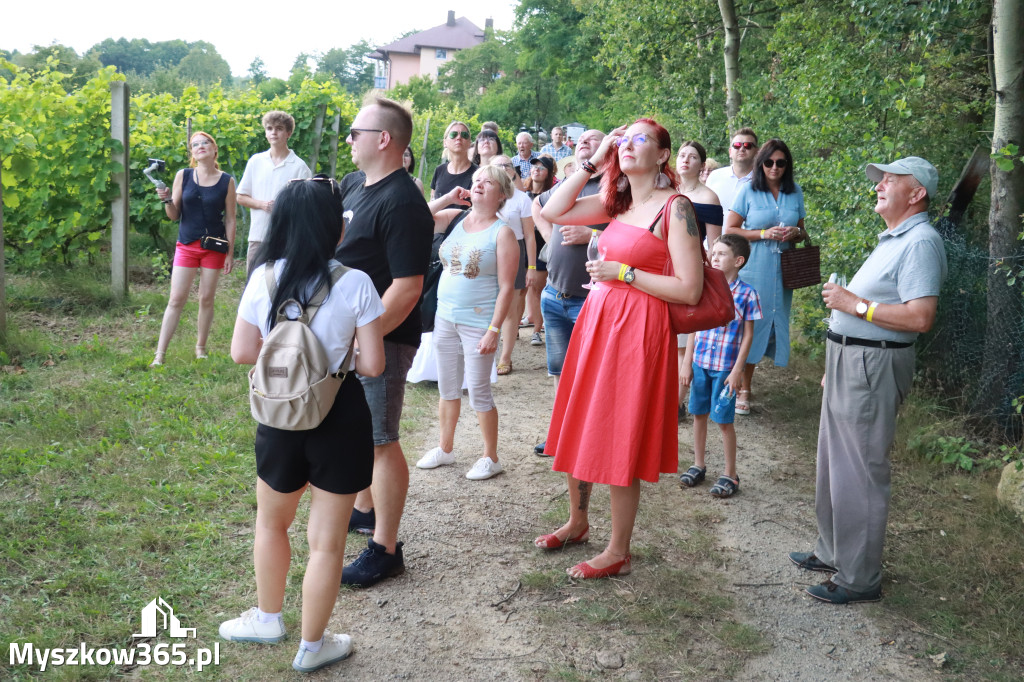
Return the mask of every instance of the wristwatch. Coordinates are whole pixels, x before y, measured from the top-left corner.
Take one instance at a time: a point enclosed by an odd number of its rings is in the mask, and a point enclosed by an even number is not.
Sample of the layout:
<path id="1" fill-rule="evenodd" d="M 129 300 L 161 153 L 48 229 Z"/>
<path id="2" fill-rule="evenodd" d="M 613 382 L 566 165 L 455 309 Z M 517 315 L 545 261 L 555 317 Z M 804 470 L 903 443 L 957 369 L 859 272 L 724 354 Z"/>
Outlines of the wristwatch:
<path id="1" fill-rule="evenodd" d="M 861 300 L 857 302 L 855 309 L 856 314 L 859 319 L 864 319 L 866 314 L 868 310 L 869 304 L 865 299 L 861 299 Z"/>
<path id="2" fill-rule="evenodd" d="M 629 267 L 624 274 L 622 281 L 628 284 L 632 284 L 635 278 L 635 268 Z"/>

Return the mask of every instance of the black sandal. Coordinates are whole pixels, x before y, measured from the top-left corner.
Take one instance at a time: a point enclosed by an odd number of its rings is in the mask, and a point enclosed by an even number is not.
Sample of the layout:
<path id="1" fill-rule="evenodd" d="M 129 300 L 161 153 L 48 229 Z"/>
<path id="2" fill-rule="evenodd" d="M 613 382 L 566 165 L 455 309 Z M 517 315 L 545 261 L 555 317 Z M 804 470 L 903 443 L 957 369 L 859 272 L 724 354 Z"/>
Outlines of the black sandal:
<path id="1" fill-rule="evenodd" d="M 700 468 L 695 466 L 689 467 L 687 471 L 680 475 L 680 485 L 686 487 L 693 487 L 704 481 L 706 476 L 706 468 Z"/>
<path id="2" fill-rule="evenodd" d="M 739 483 L 739 476 L 735 480 L 722 474 L 709 491 L 710 495 L 720 498 L 725 498 L 730 497 L 738 491 Z"/>

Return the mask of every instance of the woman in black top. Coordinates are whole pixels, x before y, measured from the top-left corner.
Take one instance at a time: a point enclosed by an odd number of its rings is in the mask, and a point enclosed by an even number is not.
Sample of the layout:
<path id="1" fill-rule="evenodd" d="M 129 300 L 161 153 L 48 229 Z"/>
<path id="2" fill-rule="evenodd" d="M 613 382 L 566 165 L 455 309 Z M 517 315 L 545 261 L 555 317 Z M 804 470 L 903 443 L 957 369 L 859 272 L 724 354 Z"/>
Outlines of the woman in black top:
<path id="1" fill-rule="evenodd" d="M 445 161 L 436 167 L 431 184 L 431 200 L 445 195 L 457 186 L 468 190 L 472 184 L 472 176 L 479 167 L 471 162 L 469 156 L 471 143 L 469 128 L 465 123 L 458 121 L 452 121 L 445 131 L 443 140 L 444 150 L 442 157 Z M 454 204 L 445 208 L 462 208 Z"/>
<path id="2" fill-rule="evenodd" d="M 171 279 L 171 292 L 162 323 L 155 357 L 150 366 L 162 366 L 168 345 L 177 327 L 197 270 L 200 274 L 198 323 L 195 353 L 197 359 L 207 358 L 206 345 L 213 319 L 215 291 L 221 269 L 226 275 L 232 271 L 236 221 L 235 178 L 220 170 L 217 160 L 218 148 L 212 136 L 204 132 L 194 132 L 190 139 L 191 167 L 177 172 L 171 191 L 165 187 L 156 191 L 162 200 L 171 199 L 163 205 L 167 218 L 180 221 Z M 207 236 L 227 241 L 226 252 L 202 247 L 202 238 Z"/>

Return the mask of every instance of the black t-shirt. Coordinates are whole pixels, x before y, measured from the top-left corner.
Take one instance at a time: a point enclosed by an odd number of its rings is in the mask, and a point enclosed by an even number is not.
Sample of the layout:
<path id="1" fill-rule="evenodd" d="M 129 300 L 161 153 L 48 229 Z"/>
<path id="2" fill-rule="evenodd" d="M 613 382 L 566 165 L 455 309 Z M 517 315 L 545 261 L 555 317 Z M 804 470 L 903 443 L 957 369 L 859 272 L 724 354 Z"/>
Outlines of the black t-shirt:
<path id="1" fill-rule="evenodd" d="M 461 173 L 454 175 L 447 170 L 448 166 L 447 162 L 436 166 L 431 183 L 431 189 L 435 192 L 434 197 L 440 198 L 457 186 L 467 189 L 471 188 L 473 175 L 479 167 L 475 164 L 471 164 L 467 170 Z M 457 204 L 450 204 L 444 208 L 453 208 L 462 209 L 466 206 Z"/>
<path id="2" fill-rule="evenodd" d="M 364 187 L 365 175 L 361 170 L 346 175 L 340 183 L 345 214 L 345 234 L 336 252 L 337 259 L 347 266 L 367 272 L 381 297 L 396 278 L 425 275 L 429 264 L 434 221 L 426 202 L 405 169 L 399 169 L 372 185 Z M 384 338 L 389 341 L 419 347 L 421 335 L 421 319 L 419 305 L 415 305 L 407 318 Z"/>
<path id="3" fill-rule="evenodd" d="M 573 296 L 584 297 L 589 292 L 581 286 L 590 280 L 585 267 L 587 259 L 587 244 L 562 245 L 558 233 L 558 225 L 553 225 L 553 238 L 547 263 L 548 283 L 559 292 Z M 589 179 L 577 197 L 582 198 L 600 193 L 600 176 L 594 176 Z M 541 206 L 545 205 L 555 190 L 557 186 L 540 195 L 539 200 Z M 607 223 L 588 226 L 594 229 L 603 231 L 608 224 Z"/>

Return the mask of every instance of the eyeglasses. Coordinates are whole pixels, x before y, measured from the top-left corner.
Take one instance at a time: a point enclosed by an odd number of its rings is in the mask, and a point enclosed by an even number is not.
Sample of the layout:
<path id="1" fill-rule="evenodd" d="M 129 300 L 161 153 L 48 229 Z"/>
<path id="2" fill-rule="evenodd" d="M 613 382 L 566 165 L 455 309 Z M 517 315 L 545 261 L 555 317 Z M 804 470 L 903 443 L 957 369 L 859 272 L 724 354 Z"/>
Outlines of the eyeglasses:
<path id="1" fill-rule="evenodd" d="M 513 164 L 509 163 L 503 163 L 499 164 L 491 164 L 501 168 L 508 170 L 514 168 Z"/>
<path id="2" fill-rule="evenodd" d="M 204 137 L 191 142 L 191 148 L 203 147 L 210 146 L 214 143 L 208 139 Z"/>
<path id="3" fill-rule="evenodd" d="M 748 150 L 752 149 L 756 147 L 756 143 L 746 142 L 734 142 L 731 146 L 735 149 L 740 149 L 740 148 Z"/>
<path id="4" fill-rule="evenodd" d="M 459 137 L 465 140 L 470 139 L 470 133 L 467 131 L 453 131 L 448 132 L 448 137 L 453 140 Z"/>
<path id="5" fill-rule="evenodd" d="M 326 175 L 321 173 L 309 178 L 295 178 L 288 181 L 292 183 L 309 181 L 319 183 L 327 183 L 331 189 L 333 195 L 338 195 L 338 183 Z"/>
<path id="6" fill-rule="evenodd" d="M 770 158 L 763 161 L 763 167 L 769 168 L 778 167 L 780 170 L 786 168 L 787 164 L 787 160 L 785 158 L 779 159 L 770 159 Z"/>
<path id="7" fill-rule="evenodd" d="M 647 137 L 645 133 L 636 133 L 631 137 L 627 135 L 620 137 L 616 144 L 621 147 L 632 139 L 634 146 L 644 145 L 647 141 Z"/>
<path id="8" fill-rule="evenodd" d="M 368 129 L 350 128 L 349 135 L 354 142 L 360 133 L 369 132 L 381 133 L 385 131 L 381 129 Z"/>

